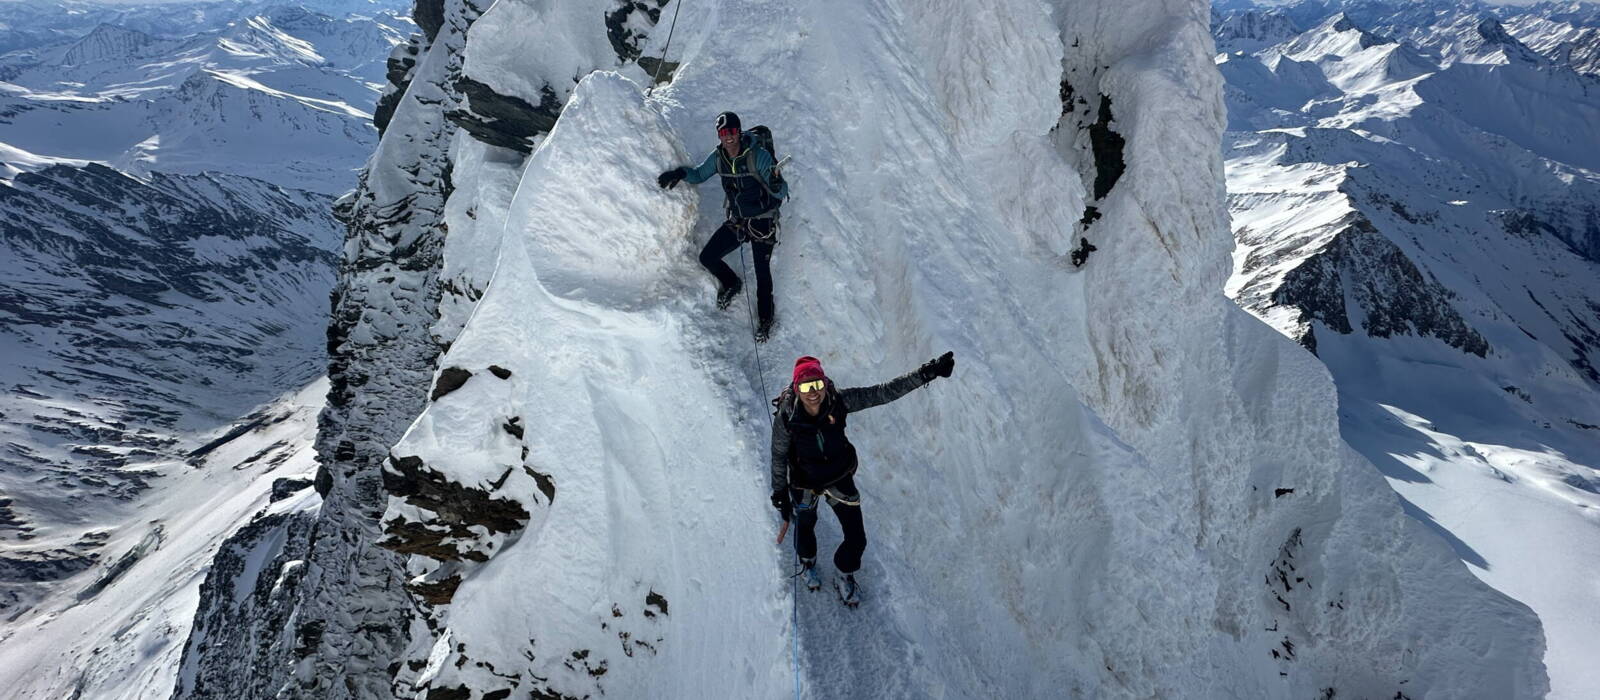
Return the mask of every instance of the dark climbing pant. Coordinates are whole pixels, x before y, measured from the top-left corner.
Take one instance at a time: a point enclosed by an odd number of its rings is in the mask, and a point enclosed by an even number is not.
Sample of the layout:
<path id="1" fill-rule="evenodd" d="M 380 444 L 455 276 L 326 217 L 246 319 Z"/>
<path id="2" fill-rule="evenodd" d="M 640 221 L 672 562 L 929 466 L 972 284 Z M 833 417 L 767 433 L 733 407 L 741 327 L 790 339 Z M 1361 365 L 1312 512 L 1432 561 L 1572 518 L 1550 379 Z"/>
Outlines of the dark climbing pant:
<path id="1" fill-rule="evenodd" d="M 751 240 L 757 284 L 757 301 L 759 320 L 771 322 L 774 312 L 770 259 L 773 253 L 775 242 L 754 240 L 749 234 L 754 233 L 756 237 L 769 237 L 775 220 L 770 219 L 730 219 L 719 227 L 699 254 L 699 261 L 718 281 L 723 288 L 741 284 L 740 278 L 721 258 L 738 249 L 744 240 Z"/>
<path id="2" fill-rule="evenodd" d="M 860 569 L 862 555 L 867 544 L 859 496 L 852 477 L 846 479 L 830 488 L 856 504 L 836 501 L 825 497 L 812 497 L 805 491 L 791 489 L 791 502 L 796 504 L 795 512 L 798 528 L 794 541 L 797 554 L 801 559 L 812 559 L 816 556 L 817 544 L 815 529 L 818 509 L 824 500 L 829 503 L 843 531 L 843 540 L 834 553 L 834 565 L 840 573 L 853 573 Z M 813 505 L 809 508 L 803 508 L 799 505 L 808 502 Z"/>

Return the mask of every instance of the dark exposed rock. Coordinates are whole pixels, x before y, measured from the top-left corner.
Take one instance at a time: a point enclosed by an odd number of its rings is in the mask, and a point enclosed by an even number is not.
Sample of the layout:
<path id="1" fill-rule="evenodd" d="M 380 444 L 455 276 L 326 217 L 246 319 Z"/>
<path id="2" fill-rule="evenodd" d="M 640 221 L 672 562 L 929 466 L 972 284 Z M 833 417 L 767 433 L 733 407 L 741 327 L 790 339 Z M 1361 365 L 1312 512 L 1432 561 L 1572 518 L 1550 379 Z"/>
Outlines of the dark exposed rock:
<path id="1" fill-rule="evenodd" d="M 437 581 L 408 582 L 405 587 L 413 596 L 430 605 L 440 606 L 449 604 L 462 580 L 461 575 L 453 575 Z"/>
<path id="2" fill-rule="evenodd" d="M 120 577 L 151 552 L 159 548 L 164 540 L 164 528 L 160 525 L 154 525 L 141 541 L 113 562 L 88 586 L 77 594 L 77 599 L 86 600 L 97 595 Z"/>
<path id="3" fill-rule="evenodd" d="M 647 595 L 645 601 L 647 608 L 652 606 L 658 609 L 660 614 L 664 615 L 668 614 L 668 603 L 664 596 L 652 590 Z"/>
<path id="4" fill-rule="evenodd" d="M 470 700 L 472 696 L 471 692 L 465 685 L 448 688 L 434 688 L 429 690 L 425 697 L 428 700 Z"/>
<path id="5" fill-rule="evenodd" d="M 1125 170 L 1124 155 L 1125 139 L 1109 126 L 1113 119 L 1110 96 L 1101 94 L 1097 121 L 1090 126 L 1089 130 L 1096 171 L 1094 182 L 1094 200 L 1103 199 L 1117 182 Z"/>
<path id="6" fill-rule="evenodd" d="M 436 401 L 441 397 L 458 389 L 470 379 L 472 375 L 470 371 L 457 367 L 450 367 L 441 371 L 430 396 L 430 401 Z"/>
<path id="7" fill-rule="evenodd" d="M 507 432 L 520 440 L 524 437 L 524 429 L 520 422 L 520 417 L 515 417 L 502 424 L 502 428 Z"/>
<path id="8" fill-rule="evenodd" d="M 1075 267 L 1080 267 L 1085 264 L 1090 253 L 1098 249 L 1085 238 L 1080 238 L 1079 245 L 1070 252 L 1070 262 Z"/>
<path id="9" fill-rule="evenodd" d="M 377 545 L 384 532 L 380 517 L 390 502 L 383 478 L 389 450 L 427 405 L 441 346 L 452 339 L 433 333 L 441 296 L 438 283 L 445 237 L 444 206 L 454 190 L 450 154 L 457 127 L 442 116 L 462 104 L 453 84 L 460 75 L 467 31 L 490 2 L 417 0 L 412 14 L 421 30 L 415 62 L 404 90 L 393 90 L 395 106 L 383 139 L 406 142 L 406 149 L 382 149 L 360 176 L 354 192 L 338 200 L 333 211 L 347 227 L 337 286 L 331 296 L 331 327 L 327 335 L 328 406 L 319 417 L 316 451 L 326 477 L 317 479 L 324 503 L 308 515 L 315 537 L 295 552 L 305 575 L 253 616 L 272 625 L 277 635 L 257 634 L 245 625 L 196 630 L 189 649 L 206 667 L 218 670 L 211 680 L 230 693 L 179 689 L 175 697 L 392 697 L 396 660 L 405 660 L 412 630 L 426 630 L 432 622 L 406 591 L 406 557 Z M 232 603 L 220 598 L 202 603 L 199 617 Z M 374 308 L 386 310 L 380 323 L 367 311 Z M 220 679 L 223 668 L 234 678 Z"/>
<path id="10" fill-rule="evenodd" d="M 295 627 L 290 609 L 280 604 L 293 596 L 305 573 L 304 559 L 314 528 L 314 512 L 299 511 L 259 516 L 223 543 L 200 587 L 200 602 L 191 637 L 184 649 L 176 695 L 199 697 L 258 697 L 249 674 L 232 665 L 232 659 L 211 659 L 203 652 L 219 646 L 237 654 L 246 664 L 271 658 L 269 650 L 273 644 L 310 651 L 320 639 L 324 623 L 315 620 Z"/>
<path id="11" fill-rule="evenodd" d="M 524 471 L 534 478 L 538 487 L 548 500 L 548 503 L 553 504 L 556 493 L 556 489 L 552 477 L 538 472 L 528 467 L 524 466 Z"/>
<path id="12" fill-rule="evenodd" d="M 413 9 L 412 18 L 423 32 L 429 42 L 435 41 L 444 24 L 444 0 L 416 0 Z"/>
<path id="13" fill-rule="evenodd" d="M 641 32 L 636 32 L 629 28 L 629 20 L 642 14 L 652 28 L 659 21 L 661 8 L 666 4 L 666 0 L 643 1 L 639 0 L 622 0 L 619 6 L 605 14 L 604 19 L 608 39 L 619 60 L 625 63 L 639 58 L 641 51 L 640 45 L 647 35 Z"/>
<path id="14" fill-rule="evenodd" d="M 536 106 L 519 97 L 498 94 L 488 85 L 468 77 L 460 77 L 455 84 L 456 89 L 466 97 L 463 108 L 446 112 L 446 118 L 467 131 L 475 138 L 485 143 L 526 153 L 532 150 L 531 138 L 552 130 L 564 104 L 555 91 L 548 85 L 541 89 L 541 102 Z"/>
<path id="15" fill-rule="evenodd" d="M 428 468 L 419 457 L 409 456 L 391 459 L 383 474 L 384 487 L 394 496 L 405 500 L 407 504 L 429 511 L 433 515 L 425 524 L 396 518 L 384 523 L 385 536 L 379 545 L 406 554 L 418 554 L 443 561 L 466 559 L 480 561 L 488 560 L 486 554 L 473 548 L 479 541 L 479 535 L 469 528 L 478 525 L 492 534 L 514 532 L 525 526 L 530 514 L 516 501 L 493 497 L 487 492 L 459 484 Z"/>
<path id="16" fill-rule="evenodd" d="M 332 485 L 332 478 L 330 473 L 326 466 L 319 464 L 313 483 L 315 489 L 320 496 L 327 497 Z"/>
<path id="17" fill-rule="evenodd" d="M 1080 219 L 1080 225 L 1086 228 L 1102 218 L 1102 214 L 1096 206 L 1089 205 L 1085 207 L 1084 213 Z"/>
<path id="18" fill-rule="evenodd" d="M 68 578 L 92 566 L 99 559 L 96 553 L 75 548 L 55 548 L 47 550 L 10 550 L 0 555 L 0 582 L 11 583 L 54 581 Z"/>
<path id="19" fill-rule="evenodd" d="M 654 57 L 646 56 L 641 56 L 636 63 L 652 76 L 653 83 L 658 85 L 671 82 L 676 71 L 680 67 L 681 63 L 673 61 L 662 61 Z"/>
<path id="20" fill-rule="evenodd" d="M 374 110 L 373 122 L 381 137 L 386 130 L 401 99 L 410 85 L 420 51 L 419 36 L 413 35 L 410 42 L 396 47 L 386 62 L 386 78 L 391 85 L 379 98 Z"/>
<path id="21" fill-rule="evenodd" d="M 313 485 L 313 480 L 299 477 L 282 477 L 273 481 L 269 502 L 276 502 L 290 497 L 295 493 Z"/>
<path id="22" fill-rule="evenodd" d="M 491 365 L 488 369 L 493 375 L 502 380 L 509 379 L 512 375 L 512 371 L 496 365 Z"/>
<path id="23" fill-rule="evenodd" d="M 1366 217 L 1352 211 L 1340 224 L 1341 229 L 1321 251 L 1306 258 L 1301 264 L 1284 275 L 1282 283 L 1271 295 L 1273 304 L 1294 306 L 1302 311 L 1308 321 L 1313 319 L 1344 335 L 1354 332 L 1346 302 L 1347 298 L 1361 305 L 1362 330 L 1374 337 L 1413 335 L 1436 338 L 1456 348 L 1482 357 L 1490 350 L 1486 340 L 1472 328 L 1450 304 L 1453 294 L 1417 267 L 1394 243 L 1383 237 Z"/>

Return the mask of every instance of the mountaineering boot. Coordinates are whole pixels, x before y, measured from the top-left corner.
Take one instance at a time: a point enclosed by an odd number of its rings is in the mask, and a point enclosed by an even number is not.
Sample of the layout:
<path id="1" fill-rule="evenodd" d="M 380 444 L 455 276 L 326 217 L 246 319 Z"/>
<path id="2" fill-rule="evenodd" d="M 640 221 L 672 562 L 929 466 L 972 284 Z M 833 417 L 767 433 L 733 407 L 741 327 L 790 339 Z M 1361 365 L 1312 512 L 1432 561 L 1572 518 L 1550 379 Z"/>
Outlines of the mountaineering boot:
<path id="1" fill-rule="evenodd" d="M 719 290 L 716 301 L 718 309 L 726 309 L 732 302 L 742 289 L 742 282 L 737 282 L 730 286 L 724 286 Z"/>
<path id="2" fill-rule="evenodd" d="M 755 341 L 759 343 L 765 343 L 770 336 L 771 330 L 776 322 L 772 319 L 768 318 L 760 320 L 754 336 Z"/>
<path id="3" fill-rule="evenodd" d="M 853 608 L 857 607 L 860 601 L 858 586 L 852 574 L 837 573 L 835 584 L 836 589 L 841 601 L 845 606 Z"/>
<path id="4" fill-rule="evenodd" d="M 816 591 L 820 589 L 821 583 L 815 567 L 815 559 L 801 559 L 802 568 L 802 573 L 805 587 L 810 591 Z"/>

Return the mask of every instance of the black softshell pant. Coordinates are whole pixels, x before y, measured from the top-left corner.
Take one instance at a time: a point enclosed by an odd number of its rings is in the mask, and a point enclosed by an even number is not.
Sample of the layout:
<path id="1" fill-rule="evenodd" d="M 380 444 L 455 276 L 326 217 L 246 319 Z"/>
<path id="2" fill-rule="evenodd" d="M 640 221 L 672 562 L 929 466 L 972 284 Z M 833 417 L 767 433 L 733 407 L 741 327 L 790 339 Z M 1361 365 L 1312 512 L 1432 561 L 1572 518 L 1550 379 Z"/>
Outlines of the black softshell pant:
<path id="1" fill-rule="evenodd" d="M 740 278 L 721 258 L 738 249 L 744 240 L 750 239 L 749 232 L 754 232 L 757 236 L 765 237 L 770 235 L 775 220 L 769 219 L 729 219 L 716 230 L 699 255 L 699 262 L 726 288 L 741 284 Z M 770 261 L 774 248 L 774 241 L 763 242 L 751 239 L 757 284 L 758 313 L 760 320 L 770 322 L 774 314 Z"/>
<path id="2" fill-rule="evenodd" d="M 816 556 L 817 546 L 815 531 L 818 510 L 823 502 L 828 502 L 837 518 L 843 532 L 843 540 L 834 553 L 834 565 L 840 573 L 851 574 L 860 569 L 862 555 L 867 544 L 858 490 L 853 482 L 852 476 L 830 487 L 858 504 L 852 505 L 833 501 L 823 496 L 816 497 L 811 508 L 803 508 L 798 505 L 807 502 L 807 492 L 791 488 L 791 502 L 797 504 L 794 512 L 799 527 L 794 539 L 796 552 L 801 559 L 812 559 Z"/>

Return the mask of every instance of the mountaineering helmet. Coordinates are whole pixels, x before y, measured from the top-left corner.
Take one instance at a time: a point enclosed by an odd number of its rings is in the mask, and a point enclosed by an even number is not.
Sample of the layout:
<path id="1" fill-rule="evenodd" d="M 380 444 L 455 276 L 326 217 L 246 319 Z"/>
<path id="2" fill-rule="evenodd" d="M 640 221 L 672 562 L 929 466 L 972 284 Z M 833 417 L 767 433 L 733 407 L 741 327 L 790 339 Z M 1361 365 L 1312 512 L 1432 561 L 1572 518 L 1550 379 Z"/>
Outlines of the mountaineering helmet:
<path id="1" fill-rule="evenodd" d="M 741 124 L 738 115 L 730 111 L 726 111 L 716 116 L 716 128 L 720 132 L 725 129 L 741 130 Z"/>

